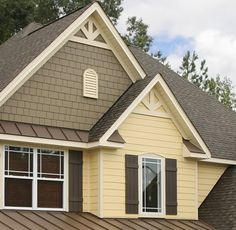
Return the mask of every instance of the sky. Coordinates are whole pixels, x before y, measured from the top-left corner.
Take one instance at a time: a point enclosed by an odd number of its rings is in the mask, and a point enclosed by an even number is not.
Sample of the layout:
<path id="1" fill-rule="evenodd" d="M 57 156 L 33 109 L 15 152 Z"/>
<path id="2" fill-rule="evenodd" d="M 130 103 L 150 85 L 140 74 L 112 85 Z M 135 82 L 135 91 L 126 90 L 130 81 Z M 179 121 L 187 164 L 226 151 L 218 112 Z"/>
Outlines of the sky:
<path id="1" fill-rule="evenodd" d="M 118 30 L 124 34 L 126 26 L 125 23 L 128 17 L 134 16 L 141 17 L 145 23 L 149 25 L 149 34 L 155 39 L 151 48 L 152 52 L 160 50 L 167 56 L 173 70 L 177 70 L 181 63 L 182 58 L 187 50 L 194 51 L 198 54 L 200 60 L 205 59 L 209 68 L 209 74 L 213 77 L 218 74 L 229 77 L 236 88 L 236 62 L 236 36 L 236 0 L 124 0 L 123 3 L 124 11 L 123 11 L 118 24 Z"/>

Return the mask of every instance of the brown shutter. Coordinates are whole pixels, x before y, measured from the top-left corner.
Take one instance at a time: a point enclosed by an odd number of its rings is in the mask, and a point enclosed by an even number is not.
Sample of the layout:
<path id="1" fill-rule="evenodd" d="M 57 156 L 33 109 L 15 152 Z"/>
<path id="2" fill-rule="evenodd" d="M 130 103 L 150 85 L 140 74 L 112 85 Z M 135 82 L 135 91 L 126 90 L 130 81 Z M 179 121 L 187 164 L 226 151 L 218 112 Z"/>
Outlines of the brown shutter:
<path id="1" fill-rule="evenodd" d="M 125 182 L 126 196 L 126 213 L 129 214 L 138 214 L 138 169 L 138 156 L 132 155 L 125 155 L 125 178 L 126 184 Z"/>
<path id="2" fill-rule="evenodd" d="M 83 158 L 83 153 L 80 151 L 69 150 L 69 155 L 69 211 L 71 211 L 82 212 L 83 208 L 83 170 L 82 166 Z"/>
<path id="3" fill-rule="evenodd" d="M 165 163 L 166 169 L 166 214 L 169 215 L 177 215 L 177 163 L 176 159 L 166 159 Z"/>

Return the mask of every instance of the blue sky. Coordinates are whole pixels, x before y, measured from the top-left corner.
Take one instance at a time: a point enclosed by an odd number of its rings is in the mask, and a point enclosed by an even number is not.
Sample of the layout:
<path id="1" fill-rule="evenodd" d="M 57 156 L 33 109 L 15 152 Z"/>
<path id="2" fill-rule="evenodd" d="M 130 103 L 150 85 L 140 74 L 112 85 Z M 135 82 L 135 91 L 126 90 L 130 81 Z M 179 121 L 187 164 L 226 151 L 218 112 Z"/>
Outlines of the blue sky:
<path id="1" fill-rule="evenodd" d="M 126 26 L 125 23 L 128 17 L 135 16 L 142 18 L 145 23 L 149 25 L 149 33 L 154 39 L 153 45 L 150 52 L 161 50 L 164 55 L 168 56 L 168 60 L 174 70 L 177 70 L 181 62 L 182 57 L 187 50 L 196 51 L 200 60 L 206 59 L 209 70 L 209 74 L 214 77 L 218 74 L 229 77 L 236 88 L 236 67 L 235 63 L 236 57 L 236 18 L 235 14 L 236 4 L 236 0 L 229 0 L 225 1 L 221 0 L 167 0 L 124 0 L 123 3 L 124 10 L 119 21 L 118 30 L 124 34 Z"/>

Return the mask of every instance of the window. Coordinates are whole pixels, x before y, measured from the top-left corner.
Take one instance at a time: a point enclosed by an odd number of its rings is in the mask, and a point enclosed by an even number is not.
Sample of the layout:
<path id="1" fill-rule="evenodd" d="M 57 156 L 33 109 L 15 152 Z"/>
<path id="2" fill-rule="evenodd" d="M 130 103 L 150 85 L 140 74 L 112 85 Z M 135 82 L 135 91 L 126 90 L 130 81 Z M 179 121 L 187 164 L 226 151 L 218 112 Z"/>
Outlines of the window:
<path id="1" fill-rule="evenodd" d="M 63 209 L 64 179 L 65 164 L 64 153 L 63 151 L 59 151 L 43 149 L 37 149 L 25 147 L 5 146 L 5 170 L 4 174 L 5 180 L 5 207 L 10 208 L 21 208 L 44 209 Z"/>
<path id="2" fill-rule="evenodd" d="M 141 201 L 141 213 L 156 213 L 160 214 L 163 213 L 163 202 L 164 198 L 163 191 L 164 187 L 163 184 L 164 180 L 163 165 L 163 160 L 162 158 L 154 157 L 141 157 L 141 161 L 140 162 L 142 166 L 140 167 L 141 169 L 140 176 L 141 174 L 141 191 L 140 195 Z"/>

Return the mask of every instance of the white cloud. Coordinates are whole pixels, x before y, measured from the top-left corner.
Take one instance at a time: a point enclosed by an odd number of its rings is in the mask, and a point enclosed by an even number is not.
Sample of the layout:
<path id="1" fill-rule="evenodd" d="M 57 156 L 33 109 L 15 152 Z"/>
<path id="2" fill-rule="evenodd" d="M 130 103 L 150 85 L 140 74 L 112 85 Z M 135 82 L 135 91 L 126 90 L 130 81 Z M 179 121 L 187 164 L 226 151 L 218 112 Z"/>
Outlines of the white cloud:
<path id="1" fill-rule="evenodd" d="M 210 70 L 211 75 L 219 73 L 224 76 L 229 76 L 236 87 L 236 66 L 234 62 L 236 58 L 236 22 L 235 17 L 236 1 L 232 0 L 222 1 L 224 0 L 172 0 L 168 1 L 164 0 L 124 0 L 124 10 L 118 28 L 121 32 L 125 32 L 125 21 L 130 16 L 135 16 L 142 17 L 145 23 L 149 24 L 150 28 L 150 33 L 153 37 L 158 36 L 163 36 L 170 40 L 178 36 L 185 38 L 191 38 L 194 50 L 198 53 L 200 58 L 206 59 Z M 182 56 L 186 48 L 183 43 L 173 51 L 173 54 L 168 57 L 173 67 L 178 66 L 181 61 L 180 59 Z"/>

